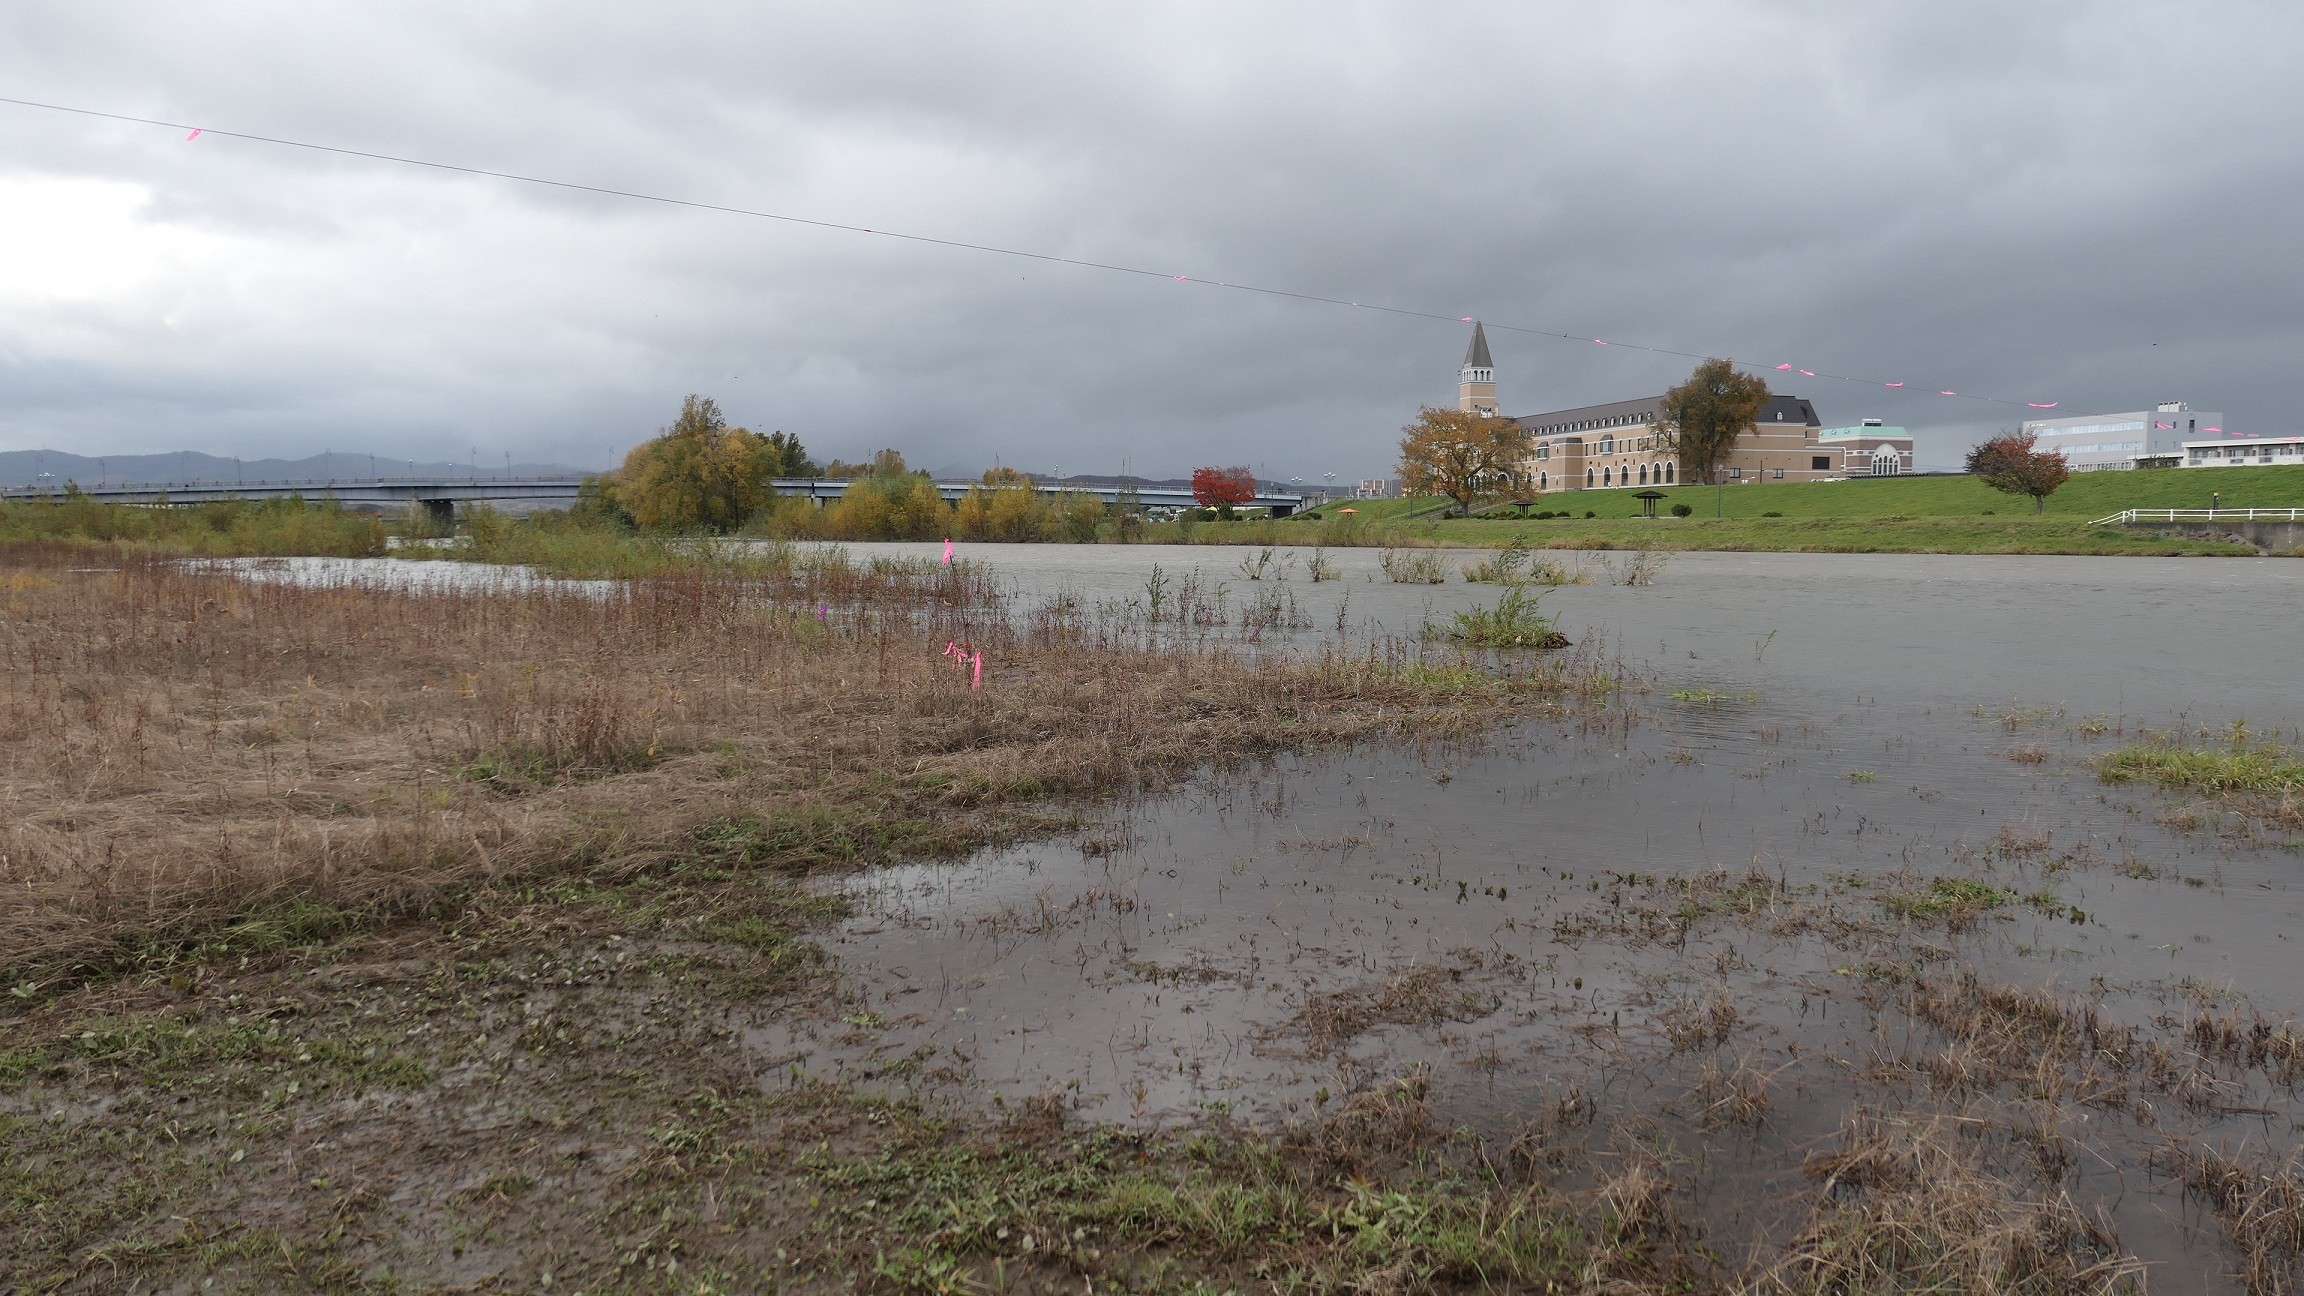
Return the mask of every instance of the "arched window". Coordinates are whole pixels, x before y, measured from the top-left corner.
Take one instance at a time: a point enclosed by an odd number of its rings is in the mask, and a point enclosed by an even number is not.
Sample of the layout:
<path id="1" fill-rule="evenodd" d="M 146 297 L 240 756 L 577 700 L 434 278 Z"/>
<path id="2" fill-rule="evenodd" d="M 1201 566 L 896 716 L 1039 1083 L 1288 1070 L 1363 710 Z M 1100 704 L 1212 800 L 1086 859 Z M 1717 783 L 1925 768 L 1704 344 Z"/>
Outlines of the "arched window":
<path id="1" fill-rule="evenodd" d="M 1539 477 L 1539 490 L 1548 489 L 1548 473 L 1544 472 L 1540 472 Z"/>
<path id="2" fill-rule="evenodd" d="M 1613 485 L 1613 471 L 1612 467 L 1604 467 L 1602 470 L 1602 486 L 1607 487 Z"/>
<path id="3" fill-rule="evenodd" d="M 1587 468 L 1585 488 L 1591 488 L 1594 483 L 1594 473 L 1591 468 Z"/>
<path id="4" fill-rule="evenodd" d="M 1667 463 L 1665 470 L 1666 477 L 1665 478 L 1668 483 L 1674 481 L 1676 474 L 1675 465 L 1671 463 Z"/>
<path id="5" fill-rule="evenodd" d="M 1644 486 L 1648 484 L 1649 475 L 1647 465 L 1642 465 L 1639 470 L 1639 484 Z"/>

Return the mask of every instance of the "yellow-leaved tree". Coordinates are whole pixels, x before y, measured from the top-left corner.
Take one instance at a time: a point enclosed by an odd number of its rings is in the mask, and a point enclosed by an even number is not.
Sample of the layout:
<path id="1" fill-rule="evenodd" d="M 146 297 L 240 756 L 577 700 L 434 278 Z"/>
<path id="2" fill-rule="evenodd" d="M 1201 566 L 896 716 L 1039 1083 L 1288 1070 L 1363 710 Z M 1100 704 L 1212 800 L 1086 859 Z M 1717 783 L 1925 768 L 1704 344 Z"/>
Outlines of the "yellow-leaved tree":
<path id="1" fill-rule="evenodd" d="M 1421 409 L 1416 420 L 1403 429 L 1398 470 L 1405 495 L 1443 495 L 1455 501 L 1461 511 L 1468 513 L 1476 499 L 1508 491 L 1531 453 L 1531 439 L 1527 431 L 1511 418 L 1428 406 Z"/>
<path id="2" fill-rule="evenodd" d="M 774 493 L 770 483 L 806 458 L 796 437 L 762 437 L 743 428 L 730 428 L 713 399 L 692 395 L 685 399 L 679 416 L 669 428 L 630 451 L 622 467 L 602 481 L 602 493 L 643 529 L 731 531 L 766 504 Z"/>

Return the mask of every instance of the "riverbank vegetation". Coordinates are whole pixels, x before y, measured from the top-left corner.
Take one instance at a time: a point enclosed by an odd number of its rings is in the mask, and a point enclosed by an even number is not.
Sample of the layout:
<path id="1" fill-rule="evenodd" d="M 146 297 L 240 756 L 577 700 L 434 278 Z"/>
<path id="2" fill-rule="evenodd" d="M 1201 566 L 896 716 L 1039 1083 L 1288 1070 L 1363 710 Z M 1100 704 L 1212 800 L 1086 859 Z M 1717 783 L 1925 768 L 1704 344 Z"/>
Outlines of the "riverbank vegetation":
<path id="1" fill-rule="evenodd" d="M 348 557 L 379 556 L 387 551 L 388 531 L 384 518 L 351 512 L 326 499 L 307 501 L 294 496 L 264 501 L 234 501 L 175 507 L 142 507 L 99 502 L 73 491 L 51 501 L 0 500 L 0 543 L 65 540 L 86 541 L 188 554 L 284 556 L 313 555 Z"/>
<path id="2" fill-rule="evenodd" d="M 784 844 L 786 870 L 960 851 L 1063 816 L 1066 799 L 1159 784 L 1207 762 L 1394 732 L 1471 732 L 1492 722 L 1488 708 L 1601 686 L 1559 658 L 1489 675 L 1478 697 L 1427 688 L 1399 661 L 1329 652 L 1252 659 L 1222 648 L 1234 611 L 1197 604 L 1187 623 L 1097 618 L 1071 601 L 1014 609 L 978 564 L 872 560 L 769 546 L 740 567 L 681 567 L 614 585 L 517 588 L 449 582 L 417 592 L 244 578 L 123 548 L 49 544 L 8 548 L 4 625 L 12 740 L 0 765 L 11 814 L 0 839 L 0 979 L 48 979 L 63 969 L 142 965 L 191 949 L 237 949 L 235 931 L 316 922 L 327 929 L 443 912 L 472 890 L 657 860 L 717 831 Z M 955 642 L 986 663 L 974 679 L 945 650 Z"/>

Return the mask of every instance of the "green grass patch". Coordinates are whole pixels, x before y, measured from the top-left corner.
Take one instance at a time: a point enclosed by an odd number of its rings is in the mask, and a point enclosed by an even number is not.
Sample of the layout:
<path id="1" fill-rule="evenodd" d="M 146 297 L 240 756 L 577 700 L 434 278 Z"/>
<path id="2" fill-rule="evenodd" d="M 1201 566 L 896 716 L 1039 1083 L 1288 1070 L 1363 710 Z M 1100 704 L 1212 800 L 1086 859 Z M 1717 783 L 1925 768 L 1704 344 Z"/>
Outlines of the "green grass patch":
<path id="1" fill-rule="evenodd" d="M 1900 891 L 1881 897 L 1882 907 L 1891 914 L 1908 920 L 1930 922 L 1968 918 L 2013 902 L 2017 897 L 2012 891 L 1974 880 L 1936 877 L 1924 889 Z"/>
<path id="2" fill-rule="evenodd" d="M 868 1157 L 817 1151 L 802 1163 L 819 1190 L 862 1208 L 848 1215 L 849 1245 L 870 1247 L 877 1276 L 906 1291 L 955 1292 L 982 1287 L 995 1274 L 1053 1262 L 1094 1272 L 1111 1252 L 1165 1251 L 1205 1278 L 1248 1267 L 1281 1290 L 1447 1289 L 1459 1284 L 1565 1291 L 1587 1273 L 1642 1270 L 1636 1227 L 1612 1236 L 1611 1222 L 1562 1196 L 1521 1190 L 1436 1167 L 1394 1178 L 1316 1173 L 1271 1140 L 1236 1130 L 1157 1136 L 1099 1127 L 1051 1143 L 1005 1138 L 983 1146 L 935 1123 L 915 1119 Z"/>
<path id="3" fill-rule="evenodd" d="M 2179 747 L 2138 744 L 2107 754 L 2098 760 L 2099 775 L 2107 782 L 2147 781 L 2166 789 L 2290 799 L 2304 794 L 2304 759 L 2293 752 L 2274 748 L 2225 747 L 2221 748 Z"/>
<path id="4" fill-rule="evenodd" d="M 1569 641 L 1555 629 L 1556 618 L 1541 615 L 1538 598 L 1516 588 L 1505 590 L 1493 607 L 1477 606 L 1453 614 L 1452 622 L 1444 628 L 1427 625 L 1427 633 L 1469 646 L 1489 648 L 1521 647 L 1547 649 L 1565 647 Z"/>

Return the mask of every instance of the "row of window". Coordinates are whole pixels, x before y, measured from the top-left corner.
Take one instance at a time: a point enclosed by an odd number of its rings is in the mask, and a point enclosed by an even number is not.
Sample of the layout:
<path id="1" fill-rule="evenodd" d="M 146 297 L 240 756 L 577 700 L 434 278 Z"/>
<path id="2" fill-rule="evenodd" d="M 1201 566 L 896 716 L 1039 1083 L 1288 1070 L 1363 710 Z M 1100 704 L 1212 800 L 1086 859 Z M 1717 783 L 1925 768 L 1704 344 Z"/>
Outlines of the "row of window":
<path id="1" fill-rule="evenodd" d="M 2274 442 L 2276 443 L 2242 444 L 2219 448 L 2205 448 L 2191 450 L 2189 462 L 2196 464 L 2219 459 L 2239 461 L 2252 458 L 2268 462 L 2275 456 L 2286 457 L 2304 454 L 2304 444 L 2293 442 Z"/>
<path id="2" fill-rule="evenodd" d="M 1584 475 L 1584 488 L 1672 484 L 1676 483 L 1676 463 L 1637 465 L 1638 481 L 1634 481 L 1635 468 L 1627 465 L 1620 470 L 1612 466 L 1596 470 L 1587 467 Z M 1540 470 L 1538 484 L 1539 491 L 1555 488 L 1548 471 Z M 1563 489 L 1574 488 L 1573 476 L 1564 475 L 1557 487 Z"/>
<path id="3" fill-rule="evenodd" d="M 1602 437 L 1588 452 L 1601 457 L 1619 452 L 1616 437 L 1611 435 Z M 1634 453 L 1655 449 L 1654 438 L 1636 438 L 1627 440 L 1621 448 L 1624 453 Z M 1540 460 L 1549 460 L 1552 456 L 1553 443 L 1543 443 L 1536 446 L 1535 457 Z"/>
<path id="4" fill-rule="evenodd" d="M 1613 416 L 1608 418 L 1550 425 L 1534 430 L 1539 434 L 1548 434 L 1589 430 L 1604 428 L 1651 424 L 1654 418 L 1652 412 L 1636 415 Z"/>

